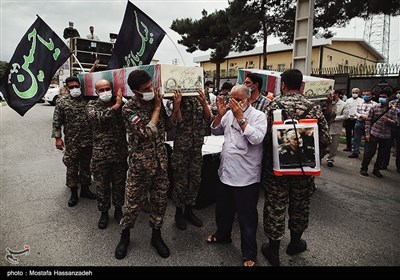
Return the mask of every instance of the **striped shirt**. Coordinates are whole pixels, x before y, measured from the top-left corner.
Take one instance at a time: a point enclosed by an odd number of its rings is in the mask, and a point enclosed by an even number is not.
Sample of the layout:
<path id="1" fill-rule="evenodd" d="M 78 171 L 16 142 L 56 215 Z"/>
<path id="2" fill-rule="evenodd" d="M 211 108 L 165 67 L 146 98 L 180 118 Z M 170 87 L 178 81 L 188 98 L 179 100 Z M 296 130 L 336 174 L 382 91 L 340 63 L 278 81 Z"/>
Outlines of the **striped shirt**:
<path id="1" fill-rule="evenodd" d="M 252 107 L 260 111 L 265 112 L 265 110 L 267 106 L 270 102 L 271 101 L 264 96 L 260 94 L 257 99 L 254 100 L 251 104 Z"/>
<path id="2" fill-rule="evenodd" d="M 363 121 L 361 118 L 361 116 L 363 116 L 368 117 L 370 109 L 375 106 L 380 105 L 374 101 L 365 102 L 365 101 L 362 103 L 357 105 L 356 113 L 355 114 L 358 120 Z"/>

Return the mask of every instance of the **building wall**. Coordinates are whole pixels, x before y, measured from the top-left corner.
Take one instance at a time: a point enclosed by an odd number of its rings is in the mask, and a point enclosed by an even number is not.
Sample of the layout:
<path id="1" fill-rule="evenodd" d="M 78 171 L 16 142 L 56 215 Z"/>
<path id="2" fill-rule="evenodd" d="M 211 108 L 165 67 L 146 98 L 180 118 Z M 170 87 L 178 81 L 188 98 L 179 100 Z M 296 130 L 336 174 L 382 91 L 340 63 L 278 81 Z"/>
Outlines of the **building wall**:
<path id="1" fill-rule="evenodd" d="M 360 44 L 357 42 L 353 42 L 333 41 L 332 45 L 323 46 L 322 55 L 322 68 L 344 66 L 349 66 L 364 65 L 365 63 L 368 65 L 374 65 L 377 63 L 377 59 Z M 247 68 L 262 69 L 262 54 L 246 56 L 241 57 L 229 58 L 221 64 L 221 77 L 230 77 L 237 76 L 238 69 Z M 270 53 L 267 56 L 267 68 L 280 71 L 281 70 L 290 68 L 292 60 L 292 50 Z M 321 47 L 317 46 L 312 48 L 312 68 L 319 68 L 320 66 Z M 215 72 L 215 64 L 208 61 L 200 63 L 206 73 L 206 77 L 210 77 L 209 74 Z"/>

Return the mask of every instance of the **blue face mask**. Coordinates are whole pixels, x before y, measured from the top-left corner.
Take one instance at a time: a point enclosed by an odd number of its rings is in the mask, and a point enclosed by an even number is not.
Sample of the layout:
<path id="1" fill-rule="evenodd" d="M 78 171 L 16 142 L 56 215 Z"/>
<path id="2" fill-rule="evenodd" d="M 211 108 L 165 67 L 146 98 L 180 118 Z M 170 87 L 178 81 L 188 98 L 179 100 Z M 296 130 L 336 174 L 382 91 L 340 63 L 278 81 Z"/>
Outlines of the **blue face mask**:
<path id="1" fill-rule="evenodd" d="M 379 97 L 379 103 L 383 105 L 387 103 L 387 98 Z"/>
<path id="2" fill-rule="evenodd" d="M 367 95 L 364 95 L 363 97 L 364 101 L 369 101 L 370 99 L 371 98 Z"/>

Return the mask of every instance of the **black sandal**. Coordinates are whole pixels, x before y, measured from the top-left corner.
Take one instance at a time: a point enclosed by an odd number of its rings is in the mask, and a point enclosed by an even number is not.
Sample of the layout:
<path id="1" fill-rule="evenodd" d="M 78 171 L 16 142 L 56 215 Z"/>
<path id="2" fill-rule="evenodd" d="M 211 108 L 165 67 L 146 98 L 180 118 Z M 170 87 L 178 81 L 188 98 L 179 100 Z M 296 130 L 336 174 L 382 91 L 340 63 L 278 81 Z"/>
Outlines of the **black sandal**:
<path id="1" fill-rule="evenodd" d="M 206 240 L 207 243 L 210 244 L 223 244 L 232 243 L 232 241 L 231 237 L 222 239 L 219 239 L 213 234 L 209 236 Z"/>

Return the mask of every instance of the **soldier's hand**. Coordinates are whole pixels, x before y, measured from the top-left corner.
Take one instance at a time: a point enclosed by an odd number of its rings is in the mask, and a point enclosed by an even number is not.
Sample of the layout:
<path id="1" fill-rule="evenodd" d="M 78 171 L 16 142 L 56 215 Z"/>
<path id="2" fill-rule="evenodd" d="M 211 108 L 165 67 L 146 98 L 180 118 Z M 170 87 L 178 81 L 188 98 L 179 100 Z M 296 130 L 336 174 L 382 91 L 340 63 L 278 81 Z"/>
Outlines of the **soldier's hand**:
<path id="1" fill-rule="evenodd" d="M 153 108 L 157 108 L 160 109 L 161 107 L 161 98 L 159 94 L 159 88 L 154 88 L 154 105 L 155 107 Z"/>
<path id="2" fill-rule="evenodd" d="M 181 103 L 182 98 L 182 94 L 180 89 L 175 89 L 174 92 L 173 100 L 174 102 L 174 108 L 175 106 L 179 107 Z"/>
<path id="3" fill-rule="evenodd" d="M 63 150 L 64 144 L 63 140 L 61 138 L 57 138 L 55 142 L 56 148 L 60 150 Z"/>
<path id="4" fill-rule="evenodd" d="M 206 97 L 204 93 L 201 89 L 199 89 L 196 91 L 200 94 L 196 97 L 201 101 L 199 102 L 203 105 L 206 105 L 207 103 Z"/>

